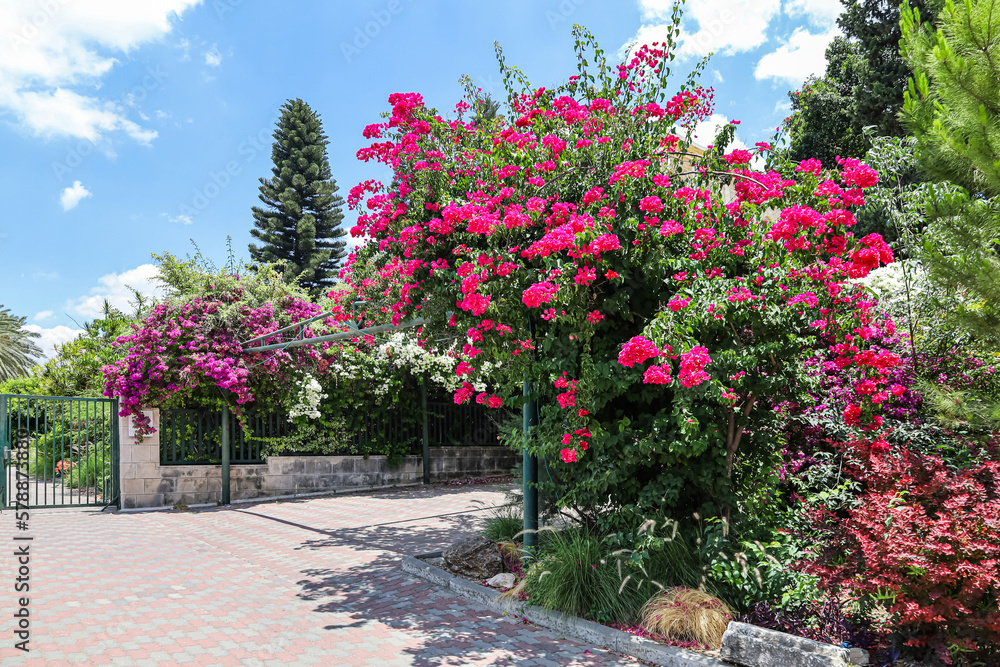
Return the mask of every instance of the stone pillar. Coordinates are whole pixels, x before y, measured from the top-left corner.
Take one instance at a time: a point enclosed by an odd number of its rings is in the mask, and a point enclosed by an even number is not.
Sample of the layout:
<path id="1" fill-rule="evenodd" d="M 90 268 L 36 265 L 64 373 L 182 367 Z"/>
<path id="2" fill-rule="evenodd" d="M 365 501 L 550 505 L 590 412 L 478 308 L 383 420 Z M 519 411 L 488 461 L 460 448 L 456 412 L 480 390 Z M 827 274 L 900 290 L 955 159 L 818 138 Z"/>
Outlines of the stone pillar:
<path id="1" fill-rule="evenodd" d="M 145 507 L 159 507 L 164 505 L 164 495 L 160 489 L 161 478 L 160 465 L 160 415 L 158 409 L 142 410 L 150 419 L 154 432 L 143 437 L 141 444 L 137 439 L 131 417 L 120 418 L 119 422 L 121 505 L 122 509 L 131 509 Z"/>

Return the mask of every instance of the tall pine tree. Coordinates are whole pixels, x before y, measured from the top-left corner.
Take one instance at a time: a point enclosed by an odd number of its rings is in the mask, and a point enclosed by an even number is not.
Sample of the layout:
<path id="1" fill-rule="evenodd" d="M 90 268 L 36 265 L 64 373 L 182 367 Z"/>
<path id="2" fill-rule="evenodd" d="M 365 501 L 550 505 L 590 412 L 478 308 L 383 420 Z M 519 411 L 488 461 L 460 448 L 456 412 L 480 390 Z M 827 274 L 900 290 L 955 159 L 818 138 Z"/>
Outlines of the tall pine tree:
<path id="1" fill-rule="evenodd" d="M 902 17 L 903 49 L 914 72 L 905 97 L 903 117 L 917 138 L 917 156 L 925 172 L 940 183 L 928 200 L 929 227 L 923 257 L 932 277 L 948 289 L 964 295 L 956 317 L 974 334 L 1000 343 L 1000 152 L 1000 0 L 948 0 L 940 4 L 935 27 L 922 21 L 921 12 L 904 9 Z"/>
<path id="2" fill-rule="evenodd" d="M 841 0 L 844 10 L 837 22 L 844 35 L 835 38 L 826 51 L 827 67 L 824 77 L 808 79 L 801 90 L 789 92 L 793 112 L 788 123 L 790 138 L 790 158 L 798 160 L 816 156 L 825 164 L 832 164 L 835 156 L 862 157 L 871 145 L 864 129 L 871 127 L 873 136 L 903 137 L 908 134 L 897 117 L 903 102 L 903 92 L 911 72 L 908 62 L 901 57 L 899 50 L 900 33 L 898 0 Z M 932 17 L 932 0 L 906 0 L 905 7 L 919 9 L 925 18 Z"/>
<path id="3" fill-rule="evenodd" d="M 260 179 L 259 198 L 265 207 L 253 207 L 254 227 L 251 233 L 262 245 L 249 244 L 250 255 L 254 262 L 282 264 L 285 281 L 297 279 L 301 285 L 316 296 L 332 286 L 340 266 L 346 255 L 346 231 L 341 227 L 343 198 L 337 195 L 338 187 L 332 176 L 326 152 L 328 141 L 318 115 L 301 98 L 285 102 L 274 134 L 272 179 Z"/>

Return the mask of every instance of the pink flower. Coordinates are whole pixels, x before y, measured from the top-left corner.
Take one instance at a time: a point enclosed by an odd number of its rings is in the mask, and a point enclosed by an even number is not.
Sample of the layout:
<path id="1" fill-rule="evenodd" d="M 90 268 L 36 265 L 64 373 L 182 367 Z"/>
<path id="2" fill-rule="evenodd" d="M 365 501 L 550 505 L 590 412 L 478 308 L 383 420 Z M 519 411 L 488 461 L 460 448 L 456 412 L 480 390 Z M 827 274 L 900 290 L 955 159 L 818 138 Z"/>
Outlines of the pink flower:
<path id="1" fill-rule="evenodd" d="M 600 236 L 590 243 L 590 251 L 595 254 L 607 251 L 620 249 L 621 245 L 619 239 L 614 234 L 608 233 Z"/>
<path id="2" fill-rule="evenodd" d="M 644 212 L 651 214 L 655 214 L 661 211 L 663 207 L 662 201 L 659 196 L 652 195 L 641 198 L 639 205 L 639 209 Z"/>
<path id="3" fill-rule="evenodd" d="M 488 400 L 488 407 L 493 408 L 498 408 L 502 407 L 503 403 L 502 399 L 499 396 L 491 395 Z"/>
<path id="4" fill-rule="evenodd" d="M 669 366 L 664 366 L 652 365 L 647 368 L 644 374 L 643 381 L 646 384 L 669 384 L 672 380 Z"/>
<path id="5" fill-rule="evenodd" d="M 635 336 L 623 345 L 617 361 L 627 367 L 631 367 L 637 363 L 641 363 L 648 359 L 659 355 L 660 351 L 658 347 L 650 340 L 642 336 Z"/>
<path id="6" fill-rule="evenodd" d="M 664 222 L 659 231 L 661 236 L 668 236 L 683 233 L 684 230 L 682 225 L 672 219 Z"/>
<path id="7" fill-rule="evenodd" d="M 461 388 L 454 393 L 454 402 L 457 404 L 463 404 L 469 401 L 474 393 L 474 389 L 471 383 L 465 382 Z"/>
<path id="8" fill-rule="evenodd" d="M 667 305 L 672 311 L 676 312 L 684 308 L 690 304 L 690 299 L 676 296 L 669 300 Z"/>
<path id="9" fill-rule="evenodd" d="M 811 308 L 815 308 L 818 304 L 818 300 L 816 296 L 813 292 L 804 292 L 806 293 L 799 294 L 788 300 L 788 305 L 793 305 L 798 303 L 802 303 Z"/>
<path id="10" fill-rule="evenodd" d="M 841 176 L 845 184 L 862 188 L 871 187 L 878 183 L 879 178 L 877 172 L 867 164 L 861 163 L 857 158 L 849 158 L 841 162 L 842 168 Z"/>
<path id="11" fill-rule="evenodd" d="M 456 367 L 455 371 L 457 376 L 463 376 L 469 374 L 473 369 L 473 367 L 465 361 L 461 361 Z"/>
<path id="12" fill-rule="evenodd" d="M 711 378 L 704 370 L 705 366 L 712 361 L 708 353 L 707 348 L 700 346 L 696 346 L 689 351 L 681 355 L 681 364 L 679 376 L 682 386 L 687 387 L 697 386 L 703 382 Z"/>
<path id="13" fill-rule="evenodd" d="M 542 303 L 547 303 L 552 300 L 559 288 L 549 281 L 544 281 L 534 284 L 523 292 L 522 300 L 525 305 L 532 308 L 538 308 Z"/>
<path id="14" fill-rule="evenodd" d="M 472 294 L 468 294 L 463 300 L 456 302 L 456 306 L 461 309 L 469 312 L 476 316 L 482 315 L 487 308 L 491 300 L 490 295 Z"/>
<path id="15" fill-rule="evenodd" d="M 578 454 L 577 450 L 573 449 L 566 448 L 561 450 L 560 454 L 562 461 L 568 463 L 577 461 Z"/>
<path id="16" fill-rule="evenodd" d="M 587 286 L 591 284 L 597 277 L 596 269 L 590 266 L 580 267 L 574 279 L 575 284 Z"/>
<path id="17" fill-rule="evenodd" d="M 752 154 L 748 151 L 742 149 L 738 149 L 732 151 L 724 156 L 724 160 L 729 164 L 746 164 L 750 162 L 752 158 Z"/>
<path id="18" fill-rule="evenodd" d="M 601 321 L 604 317 L 598 310 L 595 310 L 590 312 L 587 316 L 587 321 L 593 323 L 597 323 Z"/>
<path id="19" fill-rule="evenodd" d="M 798 172 L 812 173 L 818 175 L 822 169 L 822 164 L 818 159 L 810 158 L 801 162 L 795 170 Z"/>
<path id="20" fill-rule="evenodd" d="M 858 425 L 861 414 L 861 409 L 857 406 L 853 404 L 849 404 L 843 413 L 846 424 L 850 426 Z"/>

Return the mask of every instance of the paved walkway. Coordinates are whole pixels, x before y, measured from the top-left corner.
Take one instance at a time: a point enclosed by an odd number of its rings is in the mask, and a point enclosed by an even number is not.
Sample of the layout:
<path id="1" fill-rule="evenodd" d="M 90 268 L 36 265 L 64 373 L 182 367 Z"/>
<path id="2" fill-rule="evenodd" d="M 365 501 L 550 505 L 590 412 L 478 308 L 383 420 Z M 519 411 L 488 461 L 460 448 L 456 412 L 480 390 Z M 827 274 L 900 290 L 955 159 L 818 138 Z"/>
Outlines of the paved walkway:
<path id="1" fill-rule="evenodd" d="M 445 486 L 260 504 L 192 512 L 108 513 L 80 510 L 40 510 L 31 516 L 31 651 L 27 655 L 13 647 L 14 558 L 10 555 L 15 518 L 9 511 L 0 516 L 0 590 L 0 661 L 4 665 L 312 665 L 635 665 L 635 660 L 560 638 L 556 633 L 489 612 L 477 604 L 453 597 L 400 571 L 398 555 L 437 551 L 459 534 L 473 532 L 482 514 L 475 500 L 491 505 L 503 502 L 503 493 L 487 486 Z"/>

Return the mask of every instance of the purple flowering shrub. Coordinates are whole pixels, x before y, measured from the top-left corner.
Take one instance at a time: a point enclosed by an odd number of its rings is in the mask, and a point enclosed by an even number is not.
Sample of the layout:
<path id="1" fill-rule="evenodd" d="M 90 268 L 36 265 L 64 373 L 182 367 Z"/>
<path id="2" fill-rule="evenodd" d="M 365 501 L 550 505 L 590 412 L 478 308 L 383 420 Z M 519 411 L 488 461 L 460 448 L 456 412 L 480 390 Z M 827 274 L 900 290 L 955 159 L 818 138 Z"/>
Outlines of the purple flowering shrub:
<path id="1" fill-rule="evenodd" d="M 274 404 L 282 398 L 297 371 L 321 368 L 323 348 L 307 346 L 263 353 L 242 354 L 242 342 L 320 313 L 320 307 L 308 301 L 298 288 L 284 284 L 270 267 L 255 272 L 226 271 L 209 273 L 192 261 L 182 263 L 168 255 L 161 259 L 161 271 L 170 289 L 169 296 L 135 324 L 131 333 L 119 337 L 115 344 L 127 351 L 121 360 L 103 367 L 106 396 L 120 396 L 120 415 L 132 417 L 142 435 L 153 431 L 141 412 L 141 407 L 220 406 L 223 390 L 229 390 L 235 399 L 234 411 L 239 415 L 244 405 L 255 401 Z M 315 330 L 305 335 L 320 335 Z M 277 342 L 274 337 L 263 342 Z"/>

